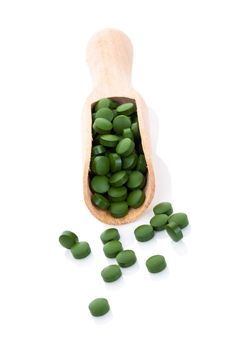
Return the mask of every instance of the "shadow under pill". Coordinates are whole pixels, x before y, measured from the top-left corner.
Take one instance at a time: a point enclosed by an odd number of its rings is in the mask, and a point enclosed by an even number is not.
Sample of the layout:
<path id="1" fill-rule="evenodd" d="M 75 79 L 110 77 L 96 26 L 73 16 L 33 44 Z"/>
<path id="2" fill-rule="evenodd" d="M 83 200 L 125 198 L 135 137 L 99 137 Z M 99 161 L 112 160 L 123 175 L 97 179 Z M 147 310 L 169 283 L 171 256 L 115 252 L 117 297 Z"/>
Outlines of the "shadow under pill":
<path id="1" fill-rule="evenodd" d="M 129 267 L 125 268 L 121 268 L 121 269 L 123 276 L 128 275 L 129 275 L 133 274 L 139 270 L 139 265 L 137 261 L 135 264 Z"/>
<path id="2" fill-rule="evenodd" d="M 156 190 L 155 197 L 150 207 L 153 207 L 157 203 L 164 200 L 171 201 L 172 191 L 171 180 L 171 176 L 168 168 L 164 161 L 158 156 L 156 151 L 157 149 L 157 145 L 159 133 L 159 128 L 158 117 L 153 109 L 149 108 L 149 124 L 150 136 L 152 148 L 152 156 L 154 164 L 155 172 Z"/>
<path id="3" fill-rule="evenodd" d="M 112 291 L 114 290 L 118 290 L 124 287 L 125 285 L 125 280 L 123 274 L 119 279 L 113 282 L 107 283 L 109 282 L 104 282 L 103 280 L 103 282 L 105 285 L 106 290 Z"/>
<path id="4" fill-rule="evenodd" d="M 170 272 L 167 266 L 164 270 L 158 273 L 149 273 L 151 281 L 152 280 L 164 280 L 168 278 L 170 274 Z"/>
<path id="5" fill-rule="evenodd" d="M 181 256 L 186 255 L 188 253 L 188 249 L 186 245 L 183 241 L 175 242 L 171 241 L 171 244 L 176 253 Z"/>
<path id="6" fill-rule="evenodd" d="M 95 324 L 104 325 L 111 321 L 113 318 L 113 314 L 111 309 L 110 308 L 109 312 L 102 316 L 97 317 L 93 316 L 92 317 Z"/>
<path id="7" fill-rule="evenodd" d="M 76 264 L 80 265 L 84 265 L 88 266 L 93 264 L 94 260 L 94 256 L 92 252 L 86 257 L 82 259 L 76 259 L 74 258 L 69 250 L 68 249 L 65 253 L 66 258 L 72 263 L 78 265 Z"/>

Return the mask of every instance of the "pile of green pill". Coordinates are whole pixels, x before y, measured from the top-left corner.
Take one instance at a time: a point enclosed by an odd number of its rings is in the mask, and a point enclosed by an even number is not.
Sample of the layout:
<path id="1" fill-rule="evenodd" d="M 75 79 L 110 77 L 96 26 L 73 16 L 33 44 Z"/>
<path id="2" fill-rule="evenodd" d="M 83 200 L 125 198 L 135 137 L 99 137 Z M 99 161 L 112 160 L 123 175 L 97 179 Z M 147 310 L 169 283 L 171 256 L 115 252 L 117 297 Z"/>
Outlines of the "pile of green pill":
<path id="1" fill-rule="evenodd" d="M 163 202 L 156 205 L 153 209 L 154 215 L 151 219 L 149 224 L 144 224 L 137 227 L 134 231 L 135 238 L 140 242 L 145 242 L 151 240 L 158 231 L 166 230 L 173 241 L 177 242 L 183 238 L 182 230 L 189 224 L 188 218 L 185 213 L 173 213 L 173 208 L 170 202 Z M 124 249 L 120 240 L 120 235 L 117 228 L 108 228 L 101 233 L 100 238 L 103 244 L 103 251 L 106 257 L 110 259 L 115 259 L 115 262 L 104 267 L 101 272 L 101 276 L 104 282 L 111 283 L 116 281 L 122 277 L 122 269 L 128 268 L 136 263 L 137 259 L 135 252 L 130 249 Z M 91 251 L 89 244 L 86 242 L 80 242 L 76 234 L 70 231 L 64 231 L 59 238 L 60 244 L 64 247 L 71 250 L 72 255 L 77 259 L 81 259 L 89 255 Z M 90 314 L 96 317 L 105 315 L 111 309 L 107 298 L 99 297 L 90 302 L 89 307 Z M 157 254 L 149 257 L 145 262 L 146 267 L 149 272 L 154 274 L 163 271 L 168 266 L 164 257 L 165 256 Z M 103 103 L 107 103 L 108 99 L 98 101 L 101 107 Z M 122 202 L 112 202 L 118 204 Z M 124 187 L 115 187 L 119 189 Z M 128 198 L 131 197 L 129 193 Z"/>
<path id="2" fill-rule="evenodd" d="M 147 178 L 147 166 L 142 146 L 137 115 L 136 106 L 134 102 L 129 102 L 121 104 L 110 98 L 103 98 L 94 105 L 92 111 L 92 150 L 89 174 L 89 182 L 92 193 L 91 199 L 93 204 L 100 209 L 109 211 L 113 217 L 119 218 L 126 216 L 130 208 L 137 208 L 141 206 L 145 200 L 145 194 L 143 190 L 146 184 Z"/>
<path id="3" fill-rule="evenodd" d="M 186 214 L 181 212 L 173 214 L 173 208 L 170 202 L 162 202 L 158 204 L 153 208 L 154 215 L 151 219 L 149 224 L 141 225 L 134 230 L 135 237 L 138 241 L 143 242 L 147 241 L 153 238 L 156 232 L 159 231 L 166 230 L 166 231 L 173 241 L 177 242 L 183 238 L 182 229 L 186 227 L 189 223 L 188 218 Z"/>

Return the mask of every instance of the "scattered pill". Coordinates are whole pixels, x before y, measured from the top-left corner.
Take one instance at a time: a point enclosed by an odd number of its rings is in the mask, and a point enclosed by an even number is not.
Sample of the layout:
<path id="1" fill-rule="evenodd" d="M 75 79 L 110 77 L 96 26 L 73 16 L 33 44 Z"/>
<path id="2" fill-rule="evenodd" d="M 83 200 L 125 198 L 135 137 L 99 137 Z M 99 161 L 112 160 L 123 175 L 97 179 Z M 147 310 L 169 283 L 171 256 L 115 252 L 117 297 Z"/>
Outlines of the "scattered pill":
<path id="1" fill-rule="evenodd" d="M 105 256 L 109 258 L 115 258 L 119 252 L 123 250 L 123 248 L 121 242 L 117 240 L 113 240 L 111 241 L 110 241 L 105 244 L 104 243 L 103 249 Z"/>
<path id="2" fill-rule="evenodd" d="M 145 225 L 141 225 L 134 230 L 134 233 L 137 240 L 141 242 L 145 242 L 153 238 L 154 236 L 154 230 L 152 226 L 148 224 L 143 224 Z"/>
<path id="3" fill-rule="evenodd" d="M 168 221 L 168 215 L 164 214 L 157 214 L 159 215 L 155 215 L 150 221 L 151 226 L 155 229 L 153 230 L 159 231 L 164 229 Z"/>
<path id="4" fill-rule="evenodd" d="M 169 216 L 172 214 L 173 210 L 171 203 L 167 202 L 162 202 L 158 204 L 153 208 L 154 215 L 155 214 L 165 214 Z"/>
<path id="5" fill-rule="evenodd" d="M 82 241 L 84 242 L 78 242 L 74 245 L 71 248 L 71 252 L 74 258 L 77 259 L 82 259 L 88 256 L 91 252 L 90 246 L 89 246 L 88 242 Z"/>
<path id="6" fill-rule="evenodd" d="M 124 268 L 132 266 L 136 261 L 137 259 L 135 254 L 133 250 L 122 250 L 124 251 L 119 252 L 116 257 L 117 262 L 120 266 Z"/>
<path id="7" fill-rule="evenodd" d="M 107 282 L 113 282 L 120 278 L 122 275 L 122 274 L 121 270 L 119 266 L 115 264 L 116 265 L 110 265 L 106 267 L 101 271 L 101 275 L 104 281 Z"/>
<path id="8" fill-rule="evenodd" d="M 59 240 L 60 244 L 64 247 L 68 249 L 70 249 L 78 242 L 78 238 L 76 234 L 70 231 L 65 231 L 60 235 Z"/>
<path id="9" fill-rule="evenodd" d="M 173 241 L 177 242 L 183 238 L 183 234 L 181 230 L 180 226 L 177 225 L 176 222 L 172 221 L 168 223 L 165 228 L 167 232 L 172 239 Z"/>
<path id="10" fill-rule="evenodd" d="M 110 307 L 107 299 L 103 298 L 96 298 L 89 304 L 89 308 L 91 315 L 97 317 L 105 315 L 110 309 Z"/>
<path id="11" fill-rule="evenodd" d="M 102 232 L 101 237 L 100 235 L 101 240 L 104 244 L 110 241 L 117 240 L 121 239 L 120 238 L 120 235 L 118 230 L 115 228 L 109 228 Z"/>
<path id="12" fill-rule="evenodd" d="M 175 222 L 181 229 L 186 227 L 189 223 L 187 215 L 184 213 L 176 213 L 170 216 L 168 222 L 169 220 L 169 224 L 171 222 Z"/>
<path id="13" fill-rule="evenodd" d="M 162 255 L 156 255 L 149 257 L 146 262 L 146 264 L 148 271 L 152 273 L 156 273 L 160 272 L 165 269 L 167 265 L 165 259 Z"/>

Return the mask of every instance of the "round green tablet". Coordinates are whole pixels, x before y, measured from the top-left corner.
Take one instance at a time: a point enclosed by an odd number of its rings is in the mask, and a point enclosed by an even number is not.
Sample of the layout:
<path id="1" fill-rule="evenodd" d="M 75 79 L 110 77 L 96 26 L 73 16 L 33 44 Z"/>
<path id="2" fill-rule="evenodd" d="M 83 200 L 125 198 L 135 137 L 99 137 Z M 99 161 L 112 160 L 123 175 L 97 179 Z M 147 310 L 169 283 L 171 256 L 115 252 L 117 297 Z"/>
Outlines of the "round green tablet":
<path id="1" fill-rule="evenodd" d="M 145 173 L 147 170 L 147 166 L 145 158 L 146 157 L 142 154 L 140 154 L 138 158 L 136 169 L 137 170 L 143 173 Z"/>
<path id="2" fill-rule="evenodd" d="M 108 180 L 109 179 L 105 176 L 94 176 L 92 180 L 91 181 L 91 188 L 92 188 L 94 192 L 101 193 L 106 193 L 108 190 L 110 186 Z"/>
<path id="3" fill-rule="evenodd" d="M 135 138 L 138 139 L 140 136 L 140 132 L 138 122 L 134 122 L 133 124 L 132 122 L 131 129 Z"/>
<path id="4" fill-rule="evenodd" d="M 113 113 L 111 109 L 106 107 L 102 107 L 104 108 L 101 108 L 97 111 L 95 115 L 95 119 L 102 118 L 107 120 L 111 122 L 113 118 Z"/>
<path id="5" fill-rule="evenodd" d="M 103 154 L 106 150 L 104 146 L 100 145 L 97 145 L 93 147 L 92 150 L 92 154 L 95 156 Z"/>
<path id="6" fill-rule="evenodd" d="M 165 227 L 166 230 L 169 235 L 173 241 L 177 242 L 183 238 L 183 234 L 180 227 L 173 221 L 172 221 L 168 223 Z"/>
<path id="7" fill-rule="evenodd" d="M 89 304 L 89 308 L 91 315 L 97 317 L 105 315 L 110 309 L 110 307 L 107 299 L 103 298 L 96 298 Z"/>
<path id="8" fill-rule="evenodd" d="M 112 185 L 110 186 L 116 187 L 120 187 L 125 184 L 128 180 L 128 176 L 126 172 L 127 171 L 122 170 L 122 171 L 117 172 L 112 175 L 109 180 L 109 183 Z"/>
<path id="9" fill-rule="evenodd" d="M 103 118 L 99 118 L 95 120 L 93 124 L 93 128 L 97 133 L 102 134 L 109 134 L 112 128 L 112 123 L 108 120 Z"/>
<path id="10" fill-rule="evenodd" d="M 121 202 L 114 202 L 110 204 L 110 211 L 112 215 L 113 216 L 117 218 L 124 217 L 128 212 L 128 206 L 127 202 L 123 201 Z"/>
<path id="11" fill-rule="evenodd" d="M 162 202 L 158 204 L 153 208 L 154 214 L 164 214 L 168 215 L 168 216 L 172 214 L 173 210 L 171 203 L 167 202 Z"/>
<path id="12" fill-rule="evenodd" d="M 132 141 L 134 138 L 134 136 L 132 131 L 131 128 L 125 128 L 122 133 L 124 139 L 125 138 L 130 138 Z"/>
<path id="13" fill-rule="evenodd" d="M 168 221 L 168 215 L 164 214 L 158 214 L 151 218 L 150 223 L 154 229 L 154 230 L 159 231 L 164 229 Z"/>
<path id="14" fill-rule="evenodd" d="M 109 157 L 110 165 L 111 172 L 114 173 L 121 170 L 122 164 L 122 160 L 120 156 L 116 153 L 111 153 L 107 156 Z"/>
<path id="15" fill-rule="evenodd" d="M 110 241 L 105 244 L 104 243 L 103 249 L 105 256 L 109 258 L 115 258 L 119 252 L 123 250 L 123 248 L 121 242 L 117 240 L 113 240 L 111 241 Z"/>
<path id="16" fill-rule="evenodd" d="M 152 226 L 148 224 L 144 224 L 137 227 L 134 231 L 135 237 L 138 241 L 143 242 L 147 241 L 153 238 L 154 236 L 154 231 Z"/>
<path id="17" fill-rule="evenodd" d="M 123 161 L 122 168 L 126 170 L 131 170 L 136 166 L 137 162 L 137 160 L 138 158 L 136 153 L 133 153 L 127 157 L 123 158 Z"/>
<path id="18" fill-rule="evenodd" d="M 69 249 L 78 242 L 78 238 L 76 234 L 70 231 L 65 231 L 60 235 L 59 240 L 60 244 L 64 247 L 68 249 Z"/>
<path id="19" fill-rule="evenodd" d="M 114 264 L 115 265 L 110 265 L 106 267 L 101 271 L 101 275 L 104 281 L 107 282 L 113 282 L 120 278 L 122 275 L 122 273 L 120 267 L 118 265 Z"/>
<path id="20" fill-rule="evenodd" d="M 101 209 L 106 209 L 108 208 L 110 204 L 108 199 L 102 195 L 98 193 L 94 193 L 96 194 L 92 194 L 91 199 L 92 203 L 96 206 Z"/>
<path id="21" fill-rule="evenodd" d="M 132 266 L 136 261 L 137 259 L 135 254 L 133 250 L 124 250 L 117 254 L 116 258 L 117 262 L 120 266 L 124 268 Z"/>
<path id="22" fill-rule="evenodd" d="M 77 259 L 81 259 L 87 257 L 91 252 L 90 246 L 89 246 L 88 242 L 82 241 L 84 242 L 78 242 L 74 245 L 71 248 L 71 252 L 74 258 Z"/>
<path id="23" fill-rule="evenodd" d="M 121 106 L 118 106 L 116 110 L 117 110 L 118 114 L 130 115 L 135 112 L 136 108 L 135 104 L 134 104 L 130 102 L 129 103 L 125 103 L 120 105 Z"/>
<path id="24" fill-rule="evenodd" d="M 146 262 L 146 264 L 148 271 L 152 273 L 156 273 L 160 272 L 165 269 L 167 265 L 165 259 L 162 255 L 156 255 L 149 257 Z"/>
<path id="25" fill-rule="evenodd" d="M 109 228 L 102 232 L 101 236 L 100 237 L 102 241 L 104 244 L 110 241 L 117 240 L 121 239 L 120 238 L 119 231 L 115 228 Z"/>
<path id="26" fill-rule="evenodd" d="M 111 108 L 112 105 L 112 101 L 108 98 L 104 98 L 100 99 L 96 104 L 95 107 L 95 111 L 99 111 L 98 110 L 105 107 L 106 108 Z"/>
<path id="27" fill-rule="evenodd" d="M 113 128 L 116 133 L 116 134 L 122 134 L 124 129 L 129 128 L 130 128 L 131 124 L 131 122 L 130 118 L 124 115 L 119 115 L 115 117 L 113 121 Z"/>
<path id="28" fill-rule="evenodd" d="M 115 147 L 119 141 L 120 140 L 119 136 L 110 134 L 105 134 L 107 135 L 101 135 L 99 139 L 100 144 L 107 147 Z"/>
<path id="29" fill-rule="evenodd" d="M 133 208 L 137 208 L 141 206 L 144 203 L 145 199 L 145 194 L 142 190 L 138 189 L 137 189 L 135 190 L 134 190 L 128 195 L 127 202 L 129 206 Z"/>
<path id="30" fill-rule="evenodd" d="M 127 195 L 127 188 L 124 186 L 120 187 L 110 187 L 110 189 L 108 191 L 108 195 L 111 202 L 115 202 L 124 201 L 126 199 Z"/>
<path id="31" fill-rule="evenodd" d="M 145 182 L 145 180 L 144 176 L 141 172 L 137 171 L 132 171 L 129 176 L 127 184 L 127 187 L 131 189 L 135 189 L 142 188 Z"/>
<path id="32" fill-rule="evenodd" d="M 93 159 L 92 164 L 92 170 L 95 174 L 100 175 L 107 175 L 109 173 L 110 167 L 110 162 L 108 157 L 106 156 L 97 156 Z"/>
<path id="33" fill-rule="evenodd" d="M 119 142 L 116 147 L 116 152 L 121 156 L 126 157 L 130 155 L 133 151 L 135 147 L 134 141 L 128 138 L 125 138 L 120 141 Z"/>
<path id="34" fill-rule="evenodd" d="M 181 228 L 185 228 L 189 223 L 187 215 L 184 213 L 176 213 L 172 215 L 169 218 L 169 224 L 170 222 L 174 222 Z"/>

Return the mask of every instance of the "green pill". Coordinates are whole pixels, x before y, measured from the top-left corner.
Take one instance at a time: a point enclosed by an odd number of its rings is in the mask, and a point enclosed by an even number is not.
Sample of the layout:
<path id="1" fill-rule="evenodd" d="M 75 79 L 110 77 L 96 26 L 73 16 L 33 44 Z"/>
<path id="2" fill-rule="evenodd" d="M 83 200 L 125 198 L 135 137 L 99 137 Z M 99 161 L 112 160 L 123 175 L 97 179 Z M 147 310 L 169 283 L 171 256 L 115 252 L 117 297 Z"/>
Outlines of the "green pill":
<path id="1" fill-rule="evenodd" d="M 92 316 L 98 317 L 101 316 L 105 315 L 110 309 L 110 307 L 107 299 L 103 298 L 95 298 L 89 305 L 89 310 Z"/>
<path id="2" fill-rule="evenodd" d="M 95 119 L 102 118 L 108 120 L 110 122 L 112 121 L 113 117 L 113 113 L 111 109 L 106 107 L 102 107 L 104 108 L 101 108 L 97 111 L 95 115 Z"/>
<path id="3" fill-rule="evenodd" d="M 165 259 L 162 255 L 154 255 L 147 259 L 146 264 L 148 271 L 152 273 L 158 273 L 165 269 L 167 265 Z"/>
<path id="4" fill-rule="evenodd" d="M 145 183 L 145 179 L 143 174 L 141 172 L 137 171 L 132 171 L 129 176 L 127 184 L 127 187 L 133 190 L 134 189 L 139 189 L 143 187 Z"/>
<path id="5" fill-rule="evenodd" d="M 120 278 L 122 275 L 122 274 L 121 270 L 119 266 L 115 264 L 116 265 L 110 265 L 106 267 L 101 271 L 101 275 L 104 281 L 107 282 L 113 282 Z"/>
<path id="6" fill-rule="evenodd" d="M 134 104 L 130 102 L 131 103 L 127 103 L 121 104 L 121 105 L 116 108 L 118 109 L 116 109 L 118 114 L 129 115 L 130 115 L 135 112 L 136 108 L 135 104 Z"/>
<path id="7" fill-rule="evenodd" d="M 91 181 L 91 188 L 92 188 L 94 192 L 101 193 L 106 193 L 109 189 L 110 186 L 109 185 L 108 178 L 105 176 L 94 176 L 92 180 Z"/>
<path id="8" fill-rule="evenodd" d="M 136 261 L 137 259 L 135 254 L 133 250 L 124 250 L 117 254 L 116 259 L 119 266 L 124 268 L 132 266 Z"/>
<path id="9" fill-rule="evenodd" d="M 122 133 L 123 138 L 131 138 L 129 139 L 134 140 L 134 136 L 132 131 L 131 128 L 125 128 Z"/>
<path id="10" fill-rule="evenodd" d="M 172 215 L 169 218 L 169 223 L 171 222 L 175 222 L 181 229 L 187 227 L 189 223 L 187 215 L 184 213 L 176 213 Z"/>
<path id="11" fill-rule="evenodd" d="M 136 208 L 140 207 L 144 202 L 145 200 L 145 193 L 141 190 L 140 189 L 136 189 L 136 190 L 131 191 L 129 195 L 128 194 L 127 202 L 129 206 L 129 207 Z"/>
<path id="12" fill-rule="evenodd" d="M 123 158 L 123 161 L 122 168 L 126 170 L 131 170 L 136 166 L 137 162 L 137 160 L 138 158 L 136 153 L 133 153 L 127 157 Z"/>
<path id="13" fill-rule="evenodd" d="M 147 170 L 147 166 L 145 158 L 146 157 L 142 154 L 140 154 L 138 158 L 136 169 L 137 170 L 144 174 Z"/>
<path id="14" fill-rule="evenodd" d="M 177 242 L 183 238 L 183 234 L 180 227 L 173 221 L 172 221 L 168 223 L 165 228 L 167 232 L 173 241 Z"/>
<path id="15" fill-rule="evenodd" d="M 107 156 L 109 157 L 110 165 L 111 172 L 114 173 L 120 171 L 122 167 L 122 160 L 120 156 L 116 153 L 111 153 Z"/>
<path id="16" fill-rule="evenodd" d="M 119 115 L 115 117 L 113 121 L 113 129 L 116 133 L 121 135 L 122 134 L 124 129 L 132 127 L 131 126 L 131 122 L 130 118 L 124 115 Z"/>
<path id="17" fill-rule="evenodd" d="M 71 252 L 74 258 L 77 259 L 82 259 L 88 256 L 91 252 L 90 246 L 89 246 L 88 242 L 82 241 L 84 242 L 78 242 L 74 245 L 71 248 Z"/>
<path id="18" fill-rule="evenodd" d="M 110 204 L 110 211 L 113 217 L 119 218 L 124 216 L 127 215 L 128 211 L 128 205 L 126 201 L 121 201 L 123 202 L 114 202 Z"/>
<path id="19" fill-rule="evenodd" d="M 112 128 L 112 123 L 106 119 L 102 118 L 99 118 L 95 120 L 93 124 L 93 128 L 97 133 L 102 134 L 109 134 Z"/>
<path id="20" fill-rule="evenodd" d="M 126 171 L 122 170 L 122 171 L 117 172 L 112 175 L 109 180 L 109 183 L 112 185 L 110 186 L 116 187 L 120 187 L 124 185 L 128 180 L 128 173 L 127 175 Z"/>
<path id="21" fill-rule="evenodd" d="M 123 248 L 121 242 L 117 240 L 113 240 L 111 241 L 110 241 L 105 244 L 104 243 L 103 249 L 105 256 L 109 258 L 115 258 L 119 252 L 123 250 Z"/>
<path id="22" fill-rule="evenodd" d="M 116 151 L 120 156 L 125 157 L 129 156 L 133 151 L 135 147 L 135 145 L 133 141 L 132 140 L 128 138 L 124 138 L 117 144 Z"/>
<path id="23" fill-rule="evenodd" d="M 97 111 L 102 108 L 111 108 L 112 106 L 112 101 L 108 98 L 104 98 L 100 100 L 96 103 L 95 107 L 95 111 Z"/>
<path id="24" fill-rule="evenodd" d="M 65 231 L 60 235 L 59 240 L 60 244 L 64 247 L 68 249 L 70 249 L 78 242 L 78 238 L 76 234 L 70 231 Z"/>
<path id="25" fill-rule="evenodd" d="M 92 194 L 91 199 L 92 203 L 97 207 L 101 209 L 106 209 L 108 208 L 110 204 L 108 199 L 102 195 L 98 193 L 94 193 L 96 194 Z"/>
<path id="26" fill-rule="evenodd" d="M 127 188 L 124 186 L 120 187 L 110 187 L 109 191 L 108 189 L 108 194 L 110 201 L 115 202 L 120 202 L 125 200 L 127 196 Z"/>
<path id="27" fill-rule="evenodd" d="M 111 228 L 104 230 L 100 237 L 102 242 L 105 244 L 106 243 L 110 241 L 112 241 L 119 240 L 120 238 L 119 231 L 115 228 Z"/>
<path id="28" fill-rule="evenodd" d="M 164 214 L 157 214 L 159 215 L 155 215 L 150 221 L 150 223 L 154 229 L 154 230 L 159 231 L 165 229 L 165 227 L 168 221 L 168 215 Z"/>
<path id="29" fill-rule="evenodd" d="M 92 170 L 95 174 L 100 175 L 107 175 L 109 173 L 110 169 L 110 162 L 108 157 L 106 156 L 97 156 L 93 159 L 92 164 Z"/>
<path id="30" fill-rule="evenodd" d="M 134 122 L 133 124 L 132 122 L 131 129 L 133 134 L 136 139 L 138 139 L 140 136 L 140 132 L 138 122 Z"/>
<path id="31" fill-rule="evenodd" d="M 154 236 L 154 231 L 152 226 L 148 224 L 143 224 L 145 225 L 141 225 L 134 230 L 135 237 L 138 241 L 143 242 L 145 242 L 153 238 Z"/>
<path id="32" fill-rule="evenodd" d="M 107 135 L 101 135 L 99 141 L 101 145 L 108 147 L 115 147 L 119 141 L 120 140 L 119 136 L 110 134 L 105 134 Z"/>
<path id="33" fill-rule="evenodd" d="M 153 208 L 153 209 L 154 214 L 164 214 L 168 215 L 168 216 L 172 214 L 173 210 L 171 203 L 167 202 L 162 202 L 158 204 Z"/>
<path id="34" fill-rule="evenodd" d="M 97 156 L 103 154 L 106 150 L 104 146 L 101 145 L 97 145 L 93 147 L 92 150 L 92 155 Z"/>

